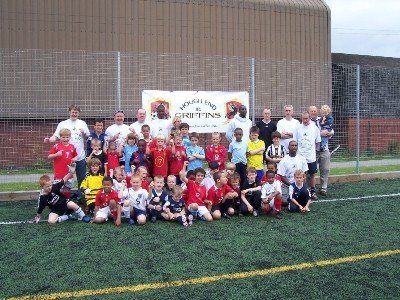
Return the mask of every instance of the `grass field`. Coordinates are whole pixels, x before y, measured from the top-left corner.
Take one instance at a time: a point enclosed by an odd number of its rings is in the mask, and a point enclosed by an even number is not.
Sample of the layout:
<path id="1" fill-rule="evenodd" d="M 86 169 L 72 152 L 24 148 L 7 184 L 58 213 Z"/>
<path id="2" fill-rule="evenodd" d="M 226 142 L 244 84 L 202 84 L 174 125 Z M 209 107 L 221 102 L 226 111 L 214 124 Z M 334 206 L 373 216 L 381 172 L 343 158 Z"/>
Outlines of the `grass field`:
<path id="1" fill-rule="evenodd" d="M 66 298 L 103 299 L 267 299 L 398 299 L 400 292 L 400 234 L 400 180 L 381 181 L 331 185 L 328 196 L 311 205 L 311 212 L 304 215 L 284 213 L 281 222 L 269 216 L 235 218 L 207 223 L 199 221 L 190 228 L 183 228 L 174 223 L 168 224 L 159 222 L 142 226 L 129 226 L 124 223 L 119 229 L 110 224 L 96 225 L 69 221 L 52 226 L 43 222 L 36 224 L 0 225 L 2 236 L 0 247 L 0 298 L 21 297 L 44 299 Z M 31 219 L 34 215 L 36 203 L 29 201 L 0 203 L 0 222 Z"/>

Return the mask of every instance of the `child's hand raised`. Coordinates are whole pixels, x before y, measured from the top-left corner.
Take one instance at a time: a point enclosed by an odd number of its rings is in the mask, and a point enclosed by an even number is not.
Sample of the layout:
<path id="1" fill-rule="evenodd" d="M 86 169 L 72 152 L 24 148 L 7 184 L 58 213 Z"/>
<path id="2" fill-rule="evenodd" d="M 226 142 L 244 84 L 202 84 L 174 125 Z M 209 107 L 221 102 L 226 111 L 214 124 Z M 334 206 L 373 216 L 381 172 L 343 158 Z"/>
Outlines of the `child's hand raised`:
<path id="1" fill-rule="evenodd" d="M 189 164 L 189 161 L 184 161 L 184 165 L 186 168 Z"/>

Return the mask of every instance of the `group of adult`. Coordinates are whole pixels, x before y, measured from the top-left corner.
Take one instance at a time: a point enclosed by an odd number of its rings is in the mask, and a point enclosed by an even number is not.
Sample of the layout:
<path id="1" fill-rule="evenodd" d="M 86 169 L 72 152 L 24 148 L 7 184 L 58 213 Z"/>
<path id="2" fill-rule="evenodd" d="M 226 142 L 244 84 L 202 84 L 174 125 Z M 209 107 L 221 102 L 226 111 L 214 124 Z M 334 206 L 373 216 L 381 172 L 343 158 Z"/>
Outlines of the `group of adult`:
<path id="1" fill-rule="evenodd" d="M 271 136 L 273 132 L 277 131 L 281 134 L 280 144 L 286 148 L 288 153 L 287 164 L 292 166 L 289 168 L 285 168 L 284 164 L 278 169 L 278 173 L 282 178 L 286 188 L 294 181 L 293 174 L 296 169 L 301 169 L 309 174 L 310 182 L 310 190 L 312 199 L 318 199 L 316 191 L 316 174 L 319 167 L 320 173 L 320 187 L 319 194 L 323 196 L 327 195 L 328 184 L 328 180 L 330 169 L 330 153 L 328 147 L 320 148 L 321 137 L 331 137 L 335 131 L 328 131 L 320 127 L 319 120 L 318 111 L 316 106 L 309 106 L 307 111 L 301 114 L 301 122 L 293 117 L 293 105 L 284 105 L 284 111 L 285 117 L 280 120 L 276 124 L 271 120 L 272 114 L 271 109 L 267 108 L 263 109 L 263 119 L 254 124 L 260 129 L 259 139 L 263 140 L 266 148 L 273 143 Z M 242 104 L 238 110 L 238 114 L 230 121 L 226 135 L 227 140 L 231 142 L 233 138 L 233 133 L 236 128 L 242 128 L 243 132 L 249 132 L 250 127 L 253 125 L 250 119 L 246 117 L 247 113 L 247 108 Z M 304 158 L 307 164 L 305 167 L 302 159 L 297 159 L 298 152 Z M 243 139 L 247 138 L 248 141 L 248 136 L 244 134 Z"/>
<path id="2" fill-rule="evenodd" d="M 259 138 L 264 141 L 266 149 L 272 142 L 271 135 L 275 130 L 281 133 L 281 144 L 285 146 L 288 150 L 289 156 L 297 156 L 297 151 L 306 158 L 310 176 L 310 186 L 315 194 L 315 176 L 318 164 L 320 172 L 320 183 L 321 187 L 319 193 L 326 196 L 328 185 L 328 179 L 330 168 L 330 153 L 327 147 L 323 149 L 318 149 L 318 144 L 321 136 L 330 136 L 334 133 L 320 128 L 318 120 L 317 110 L 316 106 L 310 106 L 307 111 L 301 114 L 302 123 L 293 118 L 293 105 L 285 105 L 285 117 L 276 124 L 271 120 L 272 114 L 271 109 L 267 108 L 263 109 L 263 119 L 259 121 L 255 124 L 260 130 Z M 115 141 L 117 145 L 123 143 L 127 135 L 133 132 L 141 139 L 141 129 L 144 124 L 150 126 L 150 136 L 155 136 L 161 134 L 168 138 L 173 124 L 167 118 L 164 105 L 157 106 L 157 119 L 148 121 L 146 110 L 141 108 L 137 110 L 136 116 L 137 120 L 129 126 L 124 124 L 125 116 L 124 111 L 120 110 L 116 111 L 114 115 L 114 124 L 110 125 L 105 131 L 105 136 L 108 136 L 111 141 Z M 44 139 L 44 143 L 54 143 L 61 138 L 59 133 L 61 129 L 68 128 L 71 132 L 71 137 L 70 141 L 77 149 L 78 157 L 76 164 L 76 175 L 79 187 L 85 177 L 86 171 L 86 165 L 85 140 L 91 136 L 88 126 L 84 121 L 79 119 L 80 109 L 77 105 L 72 105 L 68 107 L 69 113 L 69 119 L 60 122 L 52 136 Z M 238 110 L 238 114 L 230 121 L 226 134 L 226 138 L 230 143 L 233 138 L 233 133 L 236 128 L 242 128 L 244 133 L 248 132 L 253 124 L 251 120 L 247 117 L 247 106 L 241 105 Z M 247 134 L 243 134 L 243 140 L 247 142 L 249 138 Z M 299 133 L 299 129 L 306 133 L 307 139 L 304 139 L 304 135 Z M 292 141 L 295 143 L 296 147 L 288 145 Z"/>

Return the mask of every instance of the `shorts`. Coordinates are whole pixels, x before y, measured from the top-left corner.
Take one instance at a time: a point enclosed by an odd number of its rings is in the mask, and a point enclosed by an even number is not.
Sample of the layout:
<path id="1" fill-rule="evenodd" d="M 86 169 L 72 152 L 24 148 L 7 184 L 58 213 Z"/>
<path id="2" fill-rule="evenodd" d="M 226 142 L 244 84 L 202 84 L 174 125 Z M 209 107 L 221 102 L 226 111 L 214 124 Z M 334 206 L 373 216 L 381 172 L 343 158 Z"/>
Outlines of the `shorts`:
<path id="1" fill-rule="evenodd" d="M 70 179 L 66 182 L 64 184 L 65 187 L 69 189 L 72 189 L 74 185 L 74 181 L 72 178 Z M 53 184 L 59 183 L 62 180 L 60 179 L 55 179 L 54 181 L 53 179 Z"/>
<path id="2" fill-rule="evenodd" d="M 74 212 L 73 210 L 68 208 L 67 203 L 68 205 L 69 200 L 64 200 L 66 201 L 61 201 L 61 203 L 55 207 L 51 209 L 51 213 L 54 213 L 60 216 L 67 214 L 70 214 Z"/>
<path id="3" fill-rule="evenodd" d="M 218 210 L 221 211 L 220 205 L 219 204 L 217 205 L 213 205 L 211 209 L 211 213 L 213 213 Z"/>
<path id="4" fill-rule="evenodd" d="M 112 217 L 111 210 L 110 212 L 110 208 L 108 205 L 107 207 L 101 208 L 98 210 L 95 216 L 97 218 L 101 218 L 106 219 L 110 217 Z"/>
<path id="5" fill-rule="evenodd" d="M 143 215 L 147 217 L 147 215 L 146 211 L 133 207 L 133 214 L 134 218 L 136 218 L 140 215 Z"/>
<path id="6" fill-rule="evenodd" d="M 267 202 L 264 203 L 268 203 L 270 207 L 273 211 L 276 211 L 275 204 L 275 196 L 269 203 Z"/>
<path id="7" fill-rule="evenodd" d="M 196 214 L 200 216 L 200 217 L 207 213 L 209 213 L 208 209 L 204 206 L 200 206 L 199 204 L 197 211 L 193 210 L 192 211 L 189 207 L 188 210 L 191 214 L 196 215 Z"/>
<path id="8" fill-rule="evenodd" d="M 316 162 L 308 163 L 307 162 L 308 168 L 307 174 L 308 173 L 310 175 L 316 174 L 318 170 L 317 166 L 317 162 L 315 161 Z"/>

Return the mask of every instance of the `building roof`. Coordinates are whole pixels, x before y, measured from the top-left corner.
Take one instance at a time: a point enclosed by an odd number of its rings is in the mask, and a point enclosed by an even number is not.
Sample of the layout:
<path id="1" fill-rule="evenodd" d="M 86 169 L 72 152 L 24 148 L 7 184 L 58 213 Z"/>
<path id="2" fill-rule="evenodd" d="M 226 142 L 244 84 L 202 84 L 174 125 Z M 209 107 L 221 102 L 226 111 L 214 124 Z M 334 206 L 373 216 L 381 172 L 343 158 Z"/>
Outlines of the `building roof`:
<path id="1" fill-rule="evenodd" d="M 335 64 L 343 63 L 346 64 L 356 64 L 361 65 L 380 66 L 389 67 L 393 68 L 393 67 L 397 68 L 400 67 L 400 58 L 384 57 L 379 56 L 359 55 L 352 54 L 336 53 L 332 53 L 332 63 Z"/>

